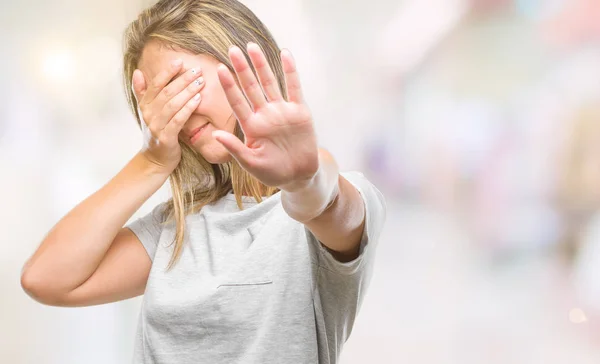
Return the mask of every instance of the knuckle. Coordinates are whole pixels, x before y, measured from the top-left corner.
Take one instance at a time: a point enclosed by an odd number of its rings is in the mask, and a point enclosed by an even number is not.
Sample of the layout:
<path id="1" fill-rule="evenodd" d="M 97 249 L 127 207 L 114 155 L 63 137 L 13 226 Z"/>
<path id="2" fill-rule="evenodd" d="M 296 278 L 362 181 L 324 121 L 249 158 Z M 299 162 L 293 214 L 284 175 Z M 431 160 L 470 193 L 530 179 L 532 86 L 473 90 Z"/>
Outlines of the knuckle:
<path id="1" fill-rule="evenodd" d="M 190 117 L 193 111 L 192 107 L 188 105 L 186 105 L 186 107 L 176 114 L 174 118 L 173 119 L 176 124 L 185 124 Z"/>
<path id="2" fill-rule="evenodd" d="M 172 118 L 171 122 L 177 124 L 181 124 L 184 119 L 184 117 L 180 114 L 182 113 L 178 113 Z"/>
<path id="3" fill-rule="evenodd" d="M 165 87 L 162 91 L 163 96 L 168 99 L 172 98 L 174 96 L 174 92 L 173 91 L 170 87 Z"/>
<path id="4" fill-rule="evenodd" d="M 198 77 L 199 73 L 197 69 L 196 70 L 195 68 L 196 72 L 187 71 L 183 76 L 185 81 L 186 80 L 187 82 L 191 82 Z"/>
<path id="5" fill-rule="evenodd" d="M 153 121 L 154 116 L 153 116 L 151 112 L 147 111 L 145 113 L 142 109 L 142 116 L 145 121 L 148 125 L 151 125 Z"/>
<path id="6" fill-rule="evenodd" d="M 163 133 L 158 137 L 158 143 L 162 145 L 170 145 L 170 140 L 171 138 Z"/>
<path id="7" fill-rule="evenodd" d="M 165 104 L 165 109 L 169 111 L 174 111 L 176 108 L 176 104 L 174 100 L 172 99 Z"/>
<path id="8" fill-rule="evenodd" d="M 231 104 L 232 108 L 236 109 L 241 107 L 243 106 L 245 101 L 244 102 L 241 98 L 237 98 L 234 100 L 232 100 L 230 104 Z"/>
<path id="9" fill-rule="evenodd" d="M 252 80 L 248 82 L 247 87 L 249 89 L 253 89 L 259 86 L 258 85 L 258 84 L 256 80 Z"/>
<path id="10" fill-rule="evenodd" d="M 190 113 L 186 110 L 188 109 L 183 109 L 180 111 L 173 117 L 172 122 L 174 122 L 176 124 L 182 124 L 186 122 L 189 117 Z"/>
<path id="11" fill-rule="evenodd" d="M 184 108 L 184 109 L 186 113 L 190 113 L 194 111 L 192 110 L 195 110 L 197 106 L 195 103 L 196 102 L 192 99 L 190 99 L 186 104 Z"/>
<path id="12" fill-rule="evenodd" d="M 151 123 L 148 128 L 149 129 L 152 136 L 156 137 L 160 132 L 160 130 L 155 124 Z"/>
<path id="13" fill-rule="evenodd" d="M 189 91 L 187 92 L 192 93 L 196 91 L 196 90 L 200 85 L 194 81 L 195 82 L 192 82 L 187 86 L 186 91 Z"/>

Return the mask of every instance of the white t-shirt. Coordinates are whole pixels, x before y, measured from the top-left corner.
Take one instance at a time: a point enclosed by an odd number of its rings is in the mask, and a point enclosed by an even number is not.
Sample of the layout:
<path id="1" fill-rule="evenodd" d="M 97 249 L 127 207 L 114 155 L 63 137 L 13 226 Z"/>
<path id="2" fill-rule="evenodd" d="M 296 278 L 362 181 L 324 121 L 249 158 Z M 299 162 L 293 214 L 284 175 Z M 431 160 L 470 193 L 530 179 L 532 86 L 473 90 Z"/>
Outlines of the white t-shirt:
<path id="1" fill-rule="evenodd" d="M 250 197 L 244 197 L 244 210 L 239 210 L 232 193 L 213 204 L 205 206 L 197 213 L 186 217 L 186 240 L 180 260 L 171 271 L 166 270 L 171 254 L 175 230 L 173 224 L 161 225 L 163 204 L 159 204 L 152 212 L 127 226 L 137 235 L 153 261 L 141 309 L 134 351 L 134 363 L 155 364 L 241 363 L 246 364 L 337 364 L 343 344 L 349 336 L 370 280 L 377 243 L 385 218 L 386 210 L 383 196 L 360 172 L 341 173 L 359 190 L 366 206 L 366 224 L 358 259 L 345 263 L 339 262 L 324 248 L 304 225 L 290 218 L 282 208 L 280 192 L 257 203 Z"/>

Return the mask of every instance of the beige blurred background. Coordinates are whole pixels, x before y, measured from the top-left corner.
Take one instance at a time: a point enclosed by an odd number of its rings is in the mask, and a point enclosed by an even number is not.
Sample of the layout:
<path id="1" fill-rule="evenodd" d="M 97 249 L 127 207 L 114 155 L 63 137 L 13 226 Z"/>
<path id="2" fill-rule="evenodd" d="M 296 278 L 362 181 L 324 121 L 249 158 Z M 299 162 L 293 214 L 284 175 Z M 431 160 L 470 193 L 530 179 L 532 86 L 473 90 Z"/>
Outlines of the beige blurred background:
<path id="1" fill-rule="evenodd" d="M 314 113 L 321 144 L 333 152 L 344 170 L 361 170 L 384 192 L 388 202 L 388 222 L 380 243 L 374 280 L 342 357 L 342 364 L 377 363 L 471 364 L 488 363 L 599 363 L 600 359 L 600 4 L 599 0 L 328 0 L 244 1 L 269 26 L 281 46 L 290 48 L 297 59 L 307 98 Z M 20 269 L 47 231 L 73 206 L 106 183 L 141 146 L 141 136 L 126 104 L 120 78 L 121 34 L 127 23 L 153 1 L 131 0 L 1 0 L 0 13 L 2 50 L 0 60 L 0 202 L 0 362 L 15 364 L 129 363 L 140 298 L 109 305 L 74 309 L 45 307 L 29 299 L 20 288 Z M 165 185 L 133 218 L 144 214 L 169 194 Z"/>

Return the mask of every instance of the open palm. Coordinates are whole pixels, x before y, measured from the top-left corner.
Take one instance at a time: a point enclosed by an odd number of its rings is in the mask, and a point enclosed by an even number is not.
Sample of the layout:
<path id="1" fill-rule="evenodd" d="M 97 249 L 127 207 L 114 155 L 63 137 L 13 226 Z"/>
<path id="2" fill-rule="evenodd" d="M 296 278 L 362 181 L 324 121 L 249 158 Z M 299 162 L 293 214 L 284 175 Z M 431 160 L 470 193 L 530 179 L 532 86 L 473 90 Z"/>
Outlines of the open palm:
<path id="1" fill-rule="evenodd" d="M 235 115 L 245 135 L 245 143 L 230 133 L 220 130 L 213 132 L 213 136 L 227 149 L 243 168 L 266 185 L 280 187 L 311 179 L 318 169 L 318 148 L 311 113 L 303 98 L 299 78 L 294 61 L 289 51 L 282 51 L 281 57 L 289 100 L 285 100 L 280 91 L 278 83 L 260 47 L 256 44 L 250 43 L 247 49 L 249 56 L 258 76 L 257 80 L 241 50 L 237 47 L 232 47 L 229 51 L 229 56 L 243 92 L 235 81 L 233 75 L 225 65 L 220 65 L 218 69 L 219 79 Z"/>

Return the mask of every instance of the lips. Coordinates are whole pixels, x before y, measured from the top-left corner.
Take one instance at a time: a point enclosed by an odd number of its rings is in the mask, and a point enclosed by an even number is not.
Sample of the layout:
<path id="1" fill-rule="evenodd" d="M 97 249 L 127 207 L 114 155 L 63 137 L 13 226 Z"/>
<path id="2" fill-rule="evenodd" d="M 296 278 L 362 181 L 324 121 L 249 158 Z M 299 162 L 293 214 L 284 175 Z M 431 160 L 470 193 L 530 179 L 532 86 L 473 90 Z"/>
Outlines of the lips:
<path id="1" fill-rule="evenodd" d="M 208 124 L 209 123 L 207 123 L 202 126 L 194 129 L 190 132 L 190 143 L 191 143 L 195 142 L 202 133 L 203 129 L 204 131 L 205 129 Z"/>

